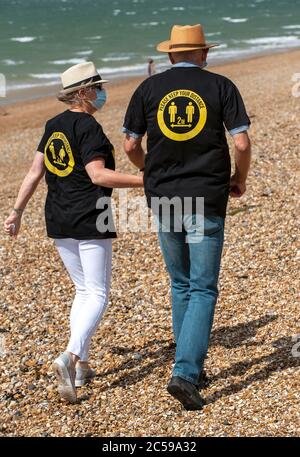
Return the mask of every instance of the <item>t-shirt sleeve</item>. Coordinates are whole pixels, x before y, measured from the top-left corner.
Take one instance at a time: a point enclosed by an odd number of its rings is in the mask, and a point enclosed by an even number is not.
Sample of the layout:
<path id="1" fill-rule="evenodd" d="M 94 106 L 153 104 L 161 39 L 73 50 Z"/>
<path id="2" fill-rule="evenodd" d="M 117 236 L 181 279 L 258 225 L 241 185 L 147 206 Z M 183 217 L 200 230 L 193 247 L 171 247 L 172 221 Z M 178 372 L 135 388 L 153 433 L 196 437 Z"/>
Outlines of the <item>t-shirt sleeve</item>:
<path id="1" fill-rule="evenodd" d="M 93 160 L 98 158 L 102 158 L 106 161 L 112 150 L 112 146 L 104 133 L 102 128 L 98 122 L 93 118 L 92 118 L 85 122 L 80 125 L 79 138 L 79 149 L 84 166 Z"/>
<path id="2" fill-rule="evenodd" d="M 227 130 L 231 131 L 238 128 L 242 126 L 250 126 L 251 122 L 247 114 L 245 106 L 242 98 L 240 93 L 238 89 L 230 80 L 226 80 L 226 83 L 223 87 L 222 99 L 223 111 L 223 121 Z"/>
<path id="3" fill-rule="evenodd" d="M 142 87 L 140 86 L 134 93 L 129 103 L 125 117 L 123 126 L 125 130 L 132 132 L 138 135 L 144 135 L 147 129 L 145 112 L 144 107 L 144 100 Z"/>

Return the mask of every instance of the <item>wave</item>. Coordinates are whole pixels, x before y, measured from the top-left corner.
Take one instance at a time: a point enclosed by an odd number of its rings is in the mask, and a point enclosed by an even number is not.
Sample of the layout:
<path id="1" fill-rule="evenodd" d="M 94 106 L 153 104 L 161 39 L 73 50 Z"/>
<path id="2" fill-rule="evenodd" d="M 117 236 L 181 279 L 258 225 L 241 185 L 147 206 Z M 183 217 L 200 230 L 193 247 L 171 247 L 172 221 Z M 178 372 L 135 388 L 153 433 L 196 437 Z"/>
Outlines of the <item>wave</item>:
<path id="1" fill-rule="evenodd" d="M 284 29 L 300 29 L 300 25 L 290 25 L 286 26 L 281 27 Z"/>
<path id="2" fill-rule="evenodd" d="M 121 74 L 127 73 L 131 75 L 136 74 L 141 74 L 147 70 L 147 64 L 146 62 L 143 64 L 136 64 L 117 67 L 103 67 L 97 69 L 101 75 L 118 76 L 116 75 Z M 28 76 L 31 78 L 42 80 L 53 80 L 53 84 L 57 84 L 60 80 L 61 73 L 30 73 Z"/>
<path id="3" fill-rule="evenodd" d="M 118 61 L 126 61 L 131 59 L 131 57 L 129 56 L 123 56 L 125 57 L 119 56 L 121 57 L 107 57 L 100 59 L 104 62 L 115 61 L 117 62 Z"/>
<path id="4" fill-rule="evenodd" d="M 235 19 L 230 17 L 223 17 L 222 20 L 232 23 L 244 23 L 248 21 L 250 19 L 246 18 L 239 18 Z"/>
<path id="5" fill-rule="evenodd" d="M 98 35 L 99 36 L 85 37 L 86 40 L 98 40 L 102 39 L 102 36 Z"/>
<path id="6" fill-rule="evenodd" d="M 217 50 L 220 48 L 215 48 L 215 49 L 211 54 L 208 62 L 214 64 L 215 61 L 223 60 L 222 61 L 233 59 L 236 59 L 249 56 L 252 55 L 256 55 L 260 52 L 258 52 L 256 47 L 253 47 L 249 48 L 241 48 L 221 50 Z"/>
<path id="7" fill-rule="evenodd" d="M 155 61 L 158 60 L 166 59 L 166 56 L 164 55 L 155 55 L 153 56 L 150 57 Z"/>
<path id="8" fill-rule="evenodd" d="M 80 51 L 75 54 L 80 55 L 87 56 L 85 55 L 90 55 L 94 52 L 91 50 L 87 50 L 83 51 Z"/>
<path id="9" fill-rule="evenodd" d="M 147 69 L 147 65 L 146 63 L 144 64 L 138 64 L 126 66 L 118 67 L 104 67 L 99 70 L 100 73 L 104 75 L 114 75 L 120 73 L 133 73 L 142 71 Z"/>
<path id="10" fill-rule="evenodd" d="M 139 27 L 152 26 L 157 26 L 161 23 L 154 21 L 150 22 L 145 22 L 139 23 L 135 23 L 131 24 L 135 27 Z"/>
<path id="11" fill-rule="evenodd" d="M 40 74 L 29 74 L 30 77 L 38 79 L 56 79 L 56 80 L 60 78 L 61 74 L 59 73 L 42 73 Z"/>
<path id="12" fill-rule="evenodd" d="M 282 51 L 282 49 L 287 49 L 296 47 L 300 47 L 300 40 L 296 37 L 264 37 L 266 38 L 261 38 L 245 40 L 241 41 L 236 41 L 236 43 L 243 44 L 247 44 L 252 46 L 244 47 L 231 48 L 223 49 L 217 48 L 211 53 L 211 57 L 210 61 L 213 63 L 221 60 L 225 61 L 233 59 L 245 58 L 247 57 L 256 56 L 265 52 L 271 52 Z M 279 39 L 286 38 L 283 40 Z"/>
<path id="13" fill-rule="evenodd" d="M 45 87 L 46 86 L 54 86 L 58 85 L 58 82 L 56 81 L 50 81 L 52 82 L 34 83 L 28 83 L 12 84 L 8 85 L 7 89 L 7 93 L 9 93 L 13 91 L 29 89 Z"/>
<path id="14" fill-rule="evenodd" d="M 20 65 L 25 63 L 25 61 L 21 60 L 17 61 L 10 59 L 5 59 L 1 61 L 3 65 L 13 66 Z"/>
<path id="15" fill-rule="evenodd" d="M 12 41 L 14 41 L 22 43 L 26 43 L 34 41 L 37 38 L 35 37 L 16 37 L 9 39 Z"/>
<path id="16" fill-rule="evenodd" d="M 250 39 L 240 41 L 240 42 L 248 44 L 269 45 L 283 45 L 281 46 L 291 45 L 294 41 L 296 45 L 296 41 L 300 47 L 300 42 L 298 38 L 299 37 L 289 36 L 279 36 L 277 37 L 266 37 Z"/>
<path id="17" fill-rule="evenodd" d="M 83 58 L 70 58 L 72 59 L 60 60 L 50 61 L 49 63 L 56 65 L 67 65 L 69 64 L 74 65 L 86 62 L 87 61 Z"/>

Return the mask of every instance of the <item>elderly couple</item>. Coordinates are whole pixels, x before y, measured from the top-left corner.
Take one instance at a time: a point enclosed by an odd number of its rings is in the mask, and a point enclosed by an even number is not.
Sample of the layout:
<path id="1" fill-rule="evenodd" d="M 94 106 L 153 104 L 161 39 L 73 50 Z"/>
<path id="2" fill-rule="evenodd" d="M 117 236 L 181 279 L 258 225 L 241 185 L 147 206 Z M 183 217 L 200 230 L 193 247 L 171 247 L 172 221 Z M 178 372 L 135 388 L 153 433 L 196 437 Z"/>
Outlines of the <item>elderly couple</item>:
<path id="1" fill-rule="evenodd" d="M 146 79 L 135 91 L 128 106 L 123 129 L 125 135 L 124 148 L 130 160 L 142 173 L 136 176 L 115 171 L 114 148 L 92 115 L 104 105 L 106 98 L 104 83 L 92 62 L 75 65 L 61 75 L 63 89 L 57 98 L 69 106 L 67 110 L 48 121 L 31 167 L 22 184 L 12 212 L 4 223 L 6 234 L 16 237 L 20 229 L 22 214 L 44 173 L 48 187 L 45 209 L 47 233 L 54 241 L 63 262 L 75 286 L 76 292 L 70 315 L 71 336 L 66 350 L 54 361 L 53 368 L 58 380 L 58 390 L 61 398 L 73 403 L 77 401 L 76 388 L 88 382 L 95 374 L 88 364 L 88 356 L 91 339 L 98 326 L 108 302 L 111 272 L 112 240 L 117 234 L 110 229 L 99 231 L 95 223 L 103 210 L 96 203 L 100 197 L 110 197 L 113 188 L 144 187 L 149 208 L 154 197 L 192 201 L 192 211 L 180 213 L 180 223 L 174 211 L 169 214 L 168 230 L 161 212 L 157 213 L 159 242 L 171 281 L 173 328 L 176 345 L 176 355 L 172 376 L 167 387 L 168 392 L 188 410 L 197 410 L 203 407 L 204 401 L 199 392 L 218 293 L 218 280 L 223 242 L 226 208 L 229 195 L 239 197 L 244 194 L 250 162 L 250 143 L 247 132 L 250 124 L 242 98 L 236 86 L 227 78 L 204 70 L 209 49 L 217 44 L 206 43 L 202 25 L 192 26 L 173 26 L 170 39 L 159 44 L 156 50 L 168 53 L 172 67 L 166 71 Z M 235 170 L 231 177 L 230 156 L 224 128 L 232 135 L 235 148 Z M 204 204 L 204 212 L 199 219 L 197 201 L 199 197 Z M 202 235 L 196 241 L 193 237 L 198 224 L 202 224 Z M 147 133 L 147 155 L 141 146 L 142 138 Z"/>

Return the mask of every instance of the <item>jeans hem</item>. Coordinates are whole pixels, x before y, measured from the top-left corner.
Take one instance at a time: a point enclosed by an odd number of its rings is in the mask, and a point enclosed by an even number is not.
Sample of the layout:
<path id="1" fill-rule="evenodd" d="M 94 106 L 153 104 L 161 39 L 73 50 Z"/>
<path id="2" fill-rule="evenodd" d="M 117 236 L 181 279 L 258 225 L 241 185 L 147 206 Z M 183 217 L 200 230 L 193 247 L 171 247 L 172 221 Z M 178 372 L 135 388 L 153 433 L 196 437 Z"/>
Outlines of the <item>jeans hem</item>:
<path id="1" fill-rule="evenodd" d="M 198 378 L 196 379 L 190 377 L 186 375 L 179 372 L 174 371 L 173 374 L 173 376 L 177 376 L 183 379 L 184 380 L 189 382 L 195 385 L 196 386 L 198 386 L 199 382 L 198 383 Z"/>

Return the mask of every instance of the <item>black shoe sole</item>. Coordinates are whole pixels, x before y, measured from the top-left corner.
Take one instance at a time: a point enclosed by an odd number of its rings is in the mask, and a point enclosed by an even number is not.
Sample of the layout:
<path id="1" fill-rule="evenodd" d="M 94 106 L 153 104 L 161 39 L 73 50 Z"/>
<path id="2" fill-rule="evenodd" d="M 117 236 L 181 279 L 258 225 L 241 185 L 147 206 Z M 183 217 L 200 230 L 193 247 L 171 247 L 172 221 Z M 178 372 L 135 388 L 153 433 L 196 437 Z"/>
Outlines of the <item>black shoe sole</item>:
<path id="1" fill-rule="evenodd" d="M 171 395 L 176 399 L 183 405 L 186 410 L 200 410 L 204 407 L 204 403 L 197 403 L 191 399 L 188 393 L 184 392 L 180 387 L 175 385 L 167 386 L 167 390 L 169 393 Z"/>

